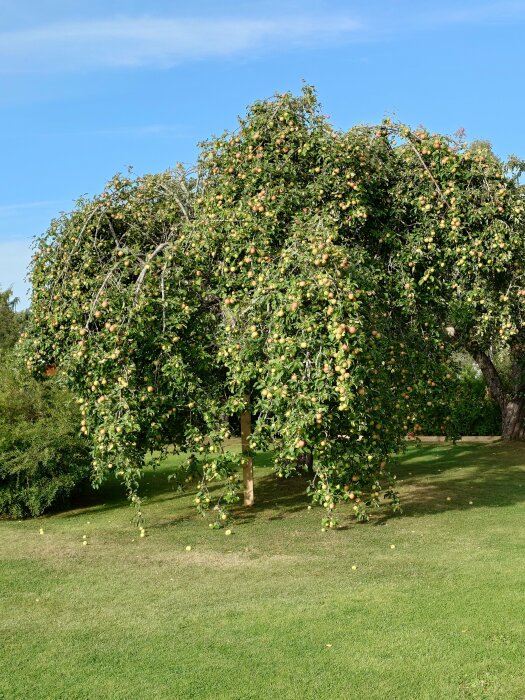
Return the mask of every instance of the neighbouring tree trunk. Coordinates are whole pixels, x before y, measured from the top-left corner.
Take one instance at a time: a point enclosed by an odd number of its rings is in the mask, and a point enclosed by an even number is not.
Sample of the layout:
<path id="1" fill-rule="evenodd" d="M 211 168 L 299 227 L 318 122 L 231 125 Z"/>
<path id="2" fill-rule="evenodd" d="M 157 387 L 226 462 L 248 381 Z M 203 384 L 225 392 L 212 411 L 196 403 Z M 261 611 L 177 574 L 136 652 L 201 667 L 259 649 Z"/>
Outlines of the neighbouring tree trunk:
<path id="1" fill-rule="evenodd" d="M 315 472 L 313 466 L 313 453 L 302 453 L 297 458 L 297 463 L 299 467 L 306 466 L 308 475 L 313 476 Z"/>
<path id="2" fill-rule="evenodd" d="M 250 449 L 251 427 L 251 413 L 249 409 L 250 396 L 246 394 L 245 400 L 248 405 L 248 409 L 241 413 L 241 441 L 242 451 L 243 473 L 244 497 L 244 506 L 253 506 L 254 500 L 253 462 Z"/>
<path id="3" fill-rule="evenodd" d="M 524 436 L 523 422 L 524 424 L 525 403 L 522 397 L 521 399 L 510 399 L 504 402 L 502 409 L 502 438 L 505 440 L 522 440 Z"/>
<path id="4" fill-rule="evenodd" d="M 523 370 L 520 356 L 517 352 L 513 353 L 513 361 L 510 391 L 506 391 L 500 376 L 490 357 L 484 352 L 475 348 L 471 353 L 482 372 L 492 397 L 500 405 L 502 417 L 502 439 L 507 440 L 522 440 L 525 436 L 524 424 L 525 414 L 525 387 L 523 383 Z"/>

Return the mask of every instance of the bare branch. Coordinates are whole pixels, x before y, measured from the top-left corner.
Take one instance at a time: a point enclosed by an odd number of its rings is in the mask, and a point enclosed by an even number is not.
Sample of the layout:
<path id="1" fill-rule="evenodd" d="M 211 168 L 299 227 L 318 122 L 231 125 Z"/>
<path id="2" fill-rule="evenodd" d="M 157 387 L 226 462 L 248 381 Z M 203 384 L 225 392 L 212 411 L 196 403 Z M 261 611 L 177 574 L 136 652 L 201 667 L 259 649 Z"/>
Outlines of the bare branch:
<path id="1" fill-rule="evenodd" d="M 85 328 L 87 331 L 92 320 L 95 309 L 98 301 L 109 280 L 120 263 L 115 263 L 105 277 L 99 289 L 92 302 L 88 318 L 85 325 Z"/>
<path id="2" fill-rule="evenodd" d="M 71 264 L 71 261 L 73 256 L 80 244 L 88 225 L 99 209 L 97 204 L 88 215 L 79 233 L 76 241 L 71 251 L 67 262 L 62 269 L 62 274 L 57 277 L 50 291 L 49 298 L 50 300 L 49 309 L 51 309 L 55 289 L 60 280 L 64 280 Z"/>
<path id="3" fill-rule="evenodd" d="M 164 279 L 167 267 L 167 261 L 163 268 L 161 275 L 161 289 L 162 311 L 162 328 L 164 334 L 166 330 L 166 319 L 165 296 L 165 286 Z"/>
<path id="4" fill-rule="evenodd" d="M 110 230 L 114 239 L 118 249 L 120 250 L 124 250 L 124 248 L 121 243 L 117 236 L 110 218 L 109 216 L 106 216 Z"/>
<path id="5" fill-rule="evenodd" d="M 148 270 L 147 266 L 149 262 L 165 248 L 172 242 L 164 242 L 160 244 L 147 256 L 146 261 L 137 279 L 136 284 L 133 306 L 136 306 L 138 299 L 139 294 L 145 277 Z"/>

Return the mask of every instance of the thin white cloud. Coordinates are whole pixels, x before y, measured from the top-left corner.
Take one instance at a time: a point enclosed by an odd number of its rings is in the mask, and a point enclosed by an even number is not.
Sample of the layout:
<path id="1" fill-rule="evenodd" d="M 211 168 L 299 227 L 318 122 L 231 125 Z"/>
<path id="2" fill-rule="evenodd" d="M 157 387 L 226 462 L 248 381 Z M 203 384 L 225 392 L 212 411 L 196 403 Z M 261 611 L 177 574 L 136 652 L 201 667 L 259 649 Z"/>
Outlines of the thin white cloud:
<path id="1" fill-rule="evenodd" d="M 37 201 L 16 203 L 4 205 L 0 205 L 0 216 L 8 216 L 16 214 L 20 211 L 34 209 L 41 209 L 61 204 L 64 203 L 60 200 L 43 200 Z"/>
<path id="2" fill-rule="evenodd" d="M 53 71 L 57 72 L 129 67 L 169 67 L 186 61 L 217 57 L 226 57 L 267 48 L 314 45 L 357 35 L 360 25 L 356 20 L 346 15 L 325 16 L 285 16 L 274 19 L 243 19 L 124 17 L 97 20 L 61 22 L 25 29 L 0 33 L 0 72 L 9 73 Z"/>
<path id="3" fill-rule="evenodd" d="M 362 3 L 359 11 L 360 19 L 348 12 L 313 14 L 304 9 L 297 14 L 283 14 L 275 2 L 265 3 L 268 18 L 239 17 L 200 17 L 116 16 L 82 20 L 74 19 L 52 21 L 34 26 L 0 31 L 0 74 L 91 71 L 99 69 L 135 67 L 164 68 L 195 60 L 229 57 L 282 48 L 322 46 L 338 41 L 375 41 L 385 37 L 452 26 L 506 23 L 525 19 L 525 0 L 506 0 L 460 3 L 444 2 L 431 9 L 405 2 L 387 3 L 380 8 L 373 1 L 367 6 Z M 62 15 L 69 7 L 66 2 Z"/>

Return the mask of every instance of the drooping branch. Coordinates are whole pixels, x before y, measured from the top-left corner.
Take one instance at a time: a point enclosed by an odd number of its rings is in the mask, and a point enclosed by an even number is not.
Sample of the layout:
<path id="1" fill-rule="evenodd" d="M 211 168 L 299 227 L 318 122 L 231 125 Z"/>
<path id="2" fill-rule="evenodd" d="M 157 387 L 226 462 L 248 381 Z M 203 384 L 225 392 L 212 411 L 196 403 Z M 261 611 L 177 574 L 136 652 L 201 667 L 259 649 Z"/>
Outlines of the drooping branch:
<path id="1" fill-rule="evenodd" d="M 100 209 L 99 205 L 95 205 L 86 218 L 81 229 L 76 237 L 76 240 L 70 252 L 66 263 L 61 265 L 58 273 L 51 288 L 49 296 L 49 304 L 48 308 L 52 309 L 52 302 L 57 285 L 62 281 L 62 290 L 64 287 L 65 282 L 68 278 L 68 275 L 75 252 L 80 246 L 83 240 L 83 237 L 89 224 L 95 215 Z"/>
<path id="2" fill-rule="evenodd" d="M 93 299 L 91 305 L 87 320 L 85 324 L 85 330 L 89 330 L 89 327 L 91 322 L 99 299 L 113 274 L 119 265 L 118 261 L 111 268 L 106 275 L 103 281 Z"/>

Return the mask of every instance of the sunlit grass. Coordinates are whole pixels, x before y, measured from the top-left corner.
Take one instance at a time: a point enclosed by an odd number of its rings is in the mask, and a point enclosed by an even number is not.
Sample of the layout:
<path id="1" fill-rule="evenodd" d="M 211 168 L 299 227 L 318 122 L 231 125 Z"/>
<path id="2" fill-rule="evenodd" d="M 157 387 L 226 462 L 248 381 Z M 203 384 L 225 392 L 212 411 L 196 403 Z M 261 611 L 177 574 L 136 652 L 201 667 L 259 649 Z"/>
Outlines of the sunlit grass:
<path id="1" fill-rule="evenodd" d="M 523 666 L 525 511 L 525 447 L 498 445 L 411 447 L 397 470 L 405 515 L 393 517 L 383 509 L 366 525 L 356 525 L 342 508 L 340 531 L 321 533 L 319 508 L 308 509 L 303 480 L 281 481 L 270 471 L 268 456 L 257 461 L 256 506 L 248 512 L 239 509 L 230 537 L 209 527 L 193 510 L 192 495 L 175 493 L 167 478 L 176 459 L 144 477 L 146 537 L 129 523 L 133 513 L 116 484 L 109 484 L 69 511 L 31 521 L 0 523 L 0 698 L 7 700 L 154 699 L 310 699 L 387 698 L 400 700 L 454 698 L 521 700 L 525 697 Z"/>

